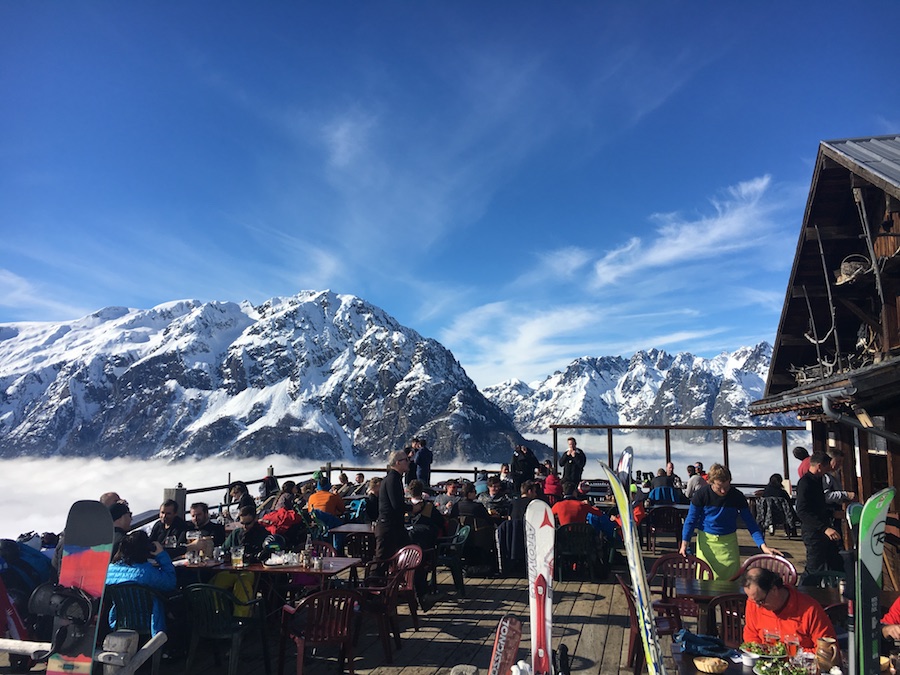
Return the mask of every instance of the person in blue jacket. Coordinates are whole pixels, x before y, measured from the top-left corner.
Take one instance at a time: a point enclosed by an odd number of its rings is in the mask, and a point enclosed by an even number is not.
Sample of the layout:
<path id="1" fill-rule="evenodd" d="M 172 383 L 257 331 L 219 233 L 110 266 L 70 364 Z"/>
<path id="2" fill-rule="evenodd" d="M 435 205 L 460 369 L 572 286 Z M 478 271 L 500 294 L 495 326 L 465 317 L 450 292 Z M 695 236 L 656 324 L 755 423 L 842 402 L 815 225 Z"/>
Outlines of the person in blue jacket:
<path id="1" fill-rule="evenodd" d="M 731 485 L 732 477 L 729 469 L 721 464 L 712 464 L 708 474 L 708 483 L 693 494 L 690 507 L 683 528 L 680 554 L 685 555 L 695 530 L 698 530 L 696 555 L 711 566 L 715 579 L 730 579 L 740 570 L 740 552 L 736 533 L 738 515 L 742 518 L 754 541 L 764 553 L 776 555 L 781 552 L 766 545 L 762 531 L 750 512 L 746 497 L 736 488 Z"/>
<path id="2" fill-rule="evenodd" d="M 121 540 L 118 551 L 107 573 L 106 584 L 111 585 L 134 582 L 165 593 L 176 589 L 176 574 L 171 558 L 159 542 L 151 541 L 147 533 L 141 530 L 137 530 L 128 534 Z M 165 630 L 165 616 L 164 609 L 159 601 L 155 599 L 151 619 L 151 629 L 154 635 Z M 109 623 L 111 628 L 115 628 L 115 604 L 109 612 Z"/>

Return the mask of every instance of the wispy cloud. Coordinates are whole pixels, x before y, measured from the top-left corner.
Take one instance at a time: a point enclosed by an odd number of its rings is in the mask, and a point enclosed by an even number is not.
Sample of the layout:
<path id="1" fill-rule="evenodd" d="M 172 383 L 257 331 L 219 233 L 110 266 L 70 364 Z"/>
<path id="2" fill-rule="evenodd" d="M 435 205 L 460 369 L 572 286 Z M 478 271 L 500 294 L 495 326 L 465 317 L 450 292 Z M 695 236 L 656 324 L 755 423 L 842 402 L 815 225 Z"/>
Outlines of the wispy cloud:
<path id="1" fill-rule="evenodd" d="M 655 268 L 670 267 L 681 262 L 690 262 L 713 257 L 721 257 L 738 250 L 754 247 L 771 231 L 773 224 L 769 216 L 772 206 L 761 200 L 772 179 L 768 175 L 727 188 L 725 199 L 712 199 L 715 213 L 690 220 L 677 213 L 654 214 L 653 219 L 660 223 L 655 238 L 646 243 L 639 237 L 631 238 L 626 244 L 606 254 L 594 265 L 595 285 L 600 286 L 613 284 L 638 272 L 645 273 Z"/>
<path id="2" fill-rule="evenodd" d="M 34 319 L 41 317 L 44 321 L 52 318 L 63 319 L 74 318 L 87 314 L 90 310 L 85 308 L 67 304 L 56 299 L 51 292 L 43 290 L 26 279 L 6 269 L 0 269 L 0 306 L 9 309 L 13 315 L 19 314 L 23 319 Z"/>
<path id="3" fill-rule="evenodd" d="M 629 354 L 642 348 L 657 347 L 679 350 L 698 345 L 725 344 L 739 312 L 759 311 L 771 328 L 771 315 L 781 307 L 783 282 L 780 276 L 760 274 L 757 262 L 771 257 L 772 240 L 784 236 L 785 227 L 779 220 L 786 207 L 768 175 L 728 187 L 709 202 L 709 212 L 688 218 L 676 213 L 648 215 L 658 226 L 650 236 L 632 237 L 611 251 L 594 252 L 575 246 L 537 255 L 533 270 L 516 278 L 505 290 L 511 299 L 481 304 L 461 313 L 441 336 L 481 387 L 512 376 L 527 380 L 543 377 L 582 355 Z M 789 267 L 789 256 L 781 262 Z"/>

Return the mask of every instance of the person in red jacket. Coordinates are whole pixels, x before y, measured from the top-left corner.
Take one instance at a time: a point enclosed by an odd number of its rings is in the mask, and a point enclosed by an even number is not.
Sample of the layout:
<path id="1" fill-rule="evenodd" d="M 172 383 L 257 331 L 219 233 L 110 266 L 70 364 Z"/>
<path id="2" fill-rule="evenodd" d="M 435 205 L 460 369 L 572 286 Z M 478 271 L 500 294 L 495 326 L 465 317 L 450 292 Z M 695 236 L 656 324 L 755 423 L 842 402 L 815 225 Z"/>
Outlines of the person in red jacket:
<path id="1" fill-rule="evenodd" d="M 881 619 L 882 628 L 881 629 L 883 637 L 887 638 L 891 638 L 895 640 L 900 640 L 900 597 L 898 597 L 891 606 L 888 612 Z"/>
<path id="2" fill-rule="evenodd" d="M 824 637 L 836 638 L 836 632 L 824 609 L 810 596 L 791 586 L 785 586 L 780 575 L 770 570 L 761 568 L 750 568 L 741 579 L 747 597 L 743 637 L 746 642 L 765 643 L 765 631 L 778 631 L 782 637 L 793 634 L 798 636 L 801 648 L 814 651 L 818 639 Z"/>
<path id="3" fill-rule="evenodd" d="M 555 503 L 552 507 L 552 511 L 559 521 L 560 526 L 567 525 L 573 523 L 587 523 L 587 513 L 592 513 L 598 516 L 602 516 L 602 511 L 579 498 L 577 494 L 577 484 L 570 482 L 565 482 L 562 487 L 563 491 L 566 495 L 564 499 Z"/>

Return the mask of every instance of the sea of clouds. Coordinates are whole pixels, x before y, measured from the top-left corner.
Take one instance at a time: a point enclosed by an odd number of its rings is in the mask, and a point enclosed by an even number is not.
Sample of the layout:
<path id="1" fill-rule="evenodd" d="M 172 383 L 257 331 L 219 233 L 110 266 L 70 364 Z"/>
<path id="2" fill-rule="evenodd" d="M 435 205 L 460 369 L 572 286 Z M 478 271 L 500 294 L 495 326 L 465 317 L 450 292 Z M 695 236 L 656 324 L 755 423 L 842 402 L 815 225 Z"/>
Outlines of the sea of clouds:
<path id="1" fill-rule="evenodd" d="M 189 489 L 225 485 L 231 480 L 259 480 L 272 466 L 276 475 L 310 472 L 321 467 L 322 462 L 275 455 L 256 459 L 213 458 L 179 461 L 120 459 L 20 458 L 0 461 L 0 473 L 3 477 L 1 538 L 14 538 L 25 531 L 62 531 L 70 504 L 81 499 L 96 499 L 104 492 L 115 491 L 128 500 L 135 515 L 158 508 L 165 488 L 174 488 L 179 483 Z M 736 483 L 764 484 L 772 473 L 784 473 L 780 440 L 770 447 L 748 446 L 736 443 L 729 443 L 729 465 Z M 653 473 L 665 463 L 663 439 L 616 435 L 614 439 L 615 462 L 619 451 L 627 445 L 633 446 L 635 455 L 634 468 Z M 672 437 L 672 460 L 679 475 L 686 477 L 685 466 L 699 460 L 707 467 L 723 458 L 721 443 L 698 445 Z M 594 435 L 579 433 L 576 438 L 588 457 L 584 478 L 600 477 L 599 461 L 608 462 L 606 433 Z M 432 469 L 454 469 L 451 473 L 433 472 L 433 482 L 469 473 L 472 467 L 457 463 L 451 467 L 436 465 Z M 188 496 L 188 501 L 205 501 L 213 505 L 223 498 L 223 490 Z M 383 474 L 384 468 L 365 461 L 371 468 L 365 471 L 367 477 Z M 797 463 L 791 456 L 788 475 L 794 481 Z M 359 458 L 346 460 L 345 466 L 359 466 L 364 463 Z M 479 465 L 479 469 L 498 471 L 499 465 Z M 558 443 L 564 449 L 566 435 L 559 435 Z M 539 439 L 552 445 L 552 437 Z M 332 462 L 336 470 L 340 463 Z M 337 470 L 331 478 L 337 480 Z"/>

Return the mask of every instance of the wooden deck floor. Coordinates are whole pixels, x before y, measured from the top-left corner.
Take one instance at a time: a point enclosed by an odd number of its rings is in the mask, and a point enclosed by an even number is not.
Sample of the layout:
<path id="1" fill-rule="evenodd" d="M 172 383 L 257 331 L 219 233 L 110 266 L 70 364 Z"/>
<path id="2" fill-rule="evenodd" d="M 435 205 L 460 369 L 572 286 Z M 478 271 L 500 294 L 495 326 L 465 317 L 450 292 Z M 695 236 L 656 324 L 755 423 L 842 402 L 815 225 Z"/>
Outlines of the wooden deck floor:
<path id="1" fill-rule="evenodd" d="M 518 657 L 529 661 L 530 651 L 527 587 L 525 579 L 466 579 L 466 598 L 456 598 L 449 573 L 438 577 L 440 589 L 448 594 L 429 611 L 420 615 L 421 629 L 414 632 L 408 610 L 401 608 L 402 649 L 394 654 L 394 664 L 385 664 L 374 624 L 364 621 L 353 664 L 355 672 L 364 675 L 419 675 L 448 674 L 456 664 L 475 665 L 483 674 L 489 666 L 497 622 L 504 614 L 513 614 L 523 622 L 523 635 Z M 625 665 L 629 631 L 629 621 L 624 597 L 613 576 L 600 583 L 573 581 L 553 584 L 554 604 L 553 647 L 565 642 L 571 656 L 572 673 L 579 675 L 620 675 L 631 671 Z M 314 675 L 335 675 L 337 671 L 337 649 L 325 649 L 306 657 L 304 672 Z M 802 572 L 805 562 L 805 551 L 801 541 L 776 534 L 767 541 L 785 553 Z M 240 675 L 264 675 L 261 645 L 251 639 L 240 662 Z M 226 660 L 216 666 L 209 647 L 190 673 L 226 673 Z M 186 667 L 184 659 L 163 662 L 162 675 L 181 675 Z M 278 628 L 273 624 L 267 645 L 274 669 L 277 663 Z M 739 532 L 743 558 L 759 551 L 745 532 Z M 295 673 L 293 648 L 289 645 L 285 673 L 291 675 Z M 673 541 L 662 542 L 658 553 L 674 552 Z M 655 556 L 646 554 L 645 565 L 649 569 Z M 674 665 L 669 658 L 667 669 L 673 673 Z M 624 567 L 614 571 L 627 573 Z M 1 666 L 0 672 L 10 672 Z"/>

